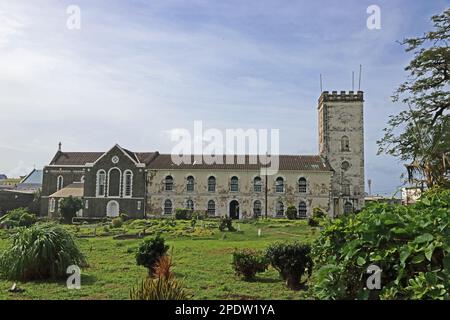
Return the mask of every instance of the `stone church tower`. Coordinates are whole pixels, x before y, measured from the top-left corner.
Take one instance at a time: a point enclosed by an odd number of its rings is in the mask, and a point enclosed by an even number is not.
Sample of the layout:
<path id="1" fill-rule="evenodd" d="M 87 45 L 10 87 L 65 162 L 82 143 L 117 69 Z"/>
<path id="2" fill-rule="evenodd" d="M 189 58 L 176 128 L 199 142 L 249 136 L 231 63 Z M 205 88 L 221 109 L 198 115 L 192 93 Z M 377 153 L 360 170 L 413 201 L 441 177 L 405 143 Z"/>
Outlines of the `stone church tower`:
<path id="1" fill-rule="evenodd" d="M 318 102 L 319 128 L 319 152 L 328 162 L 334 171 L 332 175 L 330 201 L 331 211 L 334 216 L 353 210 L 360 210 L 364 205 L 364 134 L 363 129 L 364 125 L 363 116 L 363 91 L 356 92 L 358 93 L 341 91 L 341 93 L 324 91 L 321 95 Z"/>

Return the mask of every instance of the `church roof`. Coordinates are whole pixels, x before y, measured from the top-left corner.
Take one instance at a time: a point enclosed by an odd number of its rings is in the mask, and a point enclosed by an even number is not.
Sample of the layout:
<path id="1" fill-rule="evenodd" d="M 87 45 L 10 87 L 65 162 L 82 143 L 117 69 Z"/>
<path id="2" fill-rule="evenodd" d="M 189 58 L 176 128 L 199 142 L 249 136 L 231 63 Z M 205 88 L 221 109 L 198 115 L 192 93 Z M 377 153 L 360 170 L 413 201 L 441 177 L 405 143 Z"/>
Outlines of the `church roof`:
<path id="1" fill-rule="evenodd" d="M 104 155 L 104 152 L 57 152 L 57 153 L 50 163 L 50 165 L 62 165 L 66 166 L 77 165 L 84 165 L 88 163 L 93 163 L 103 155 Z M 123 149 L 131 158 L 137 162 L 148 164 L 159 154 L 156 152 L 143 152 L 137 153 L 130 151 L 126 149 Z"/>
<path id="2" fill-rule="evenodd" d="M 226 156 L 217 156 L 222 158 L 221 163 L 206 164 L 204 160 L 200 163 L 195 163 L 195 156 L 191 156 L 190 164 L 185 164 L 183 163 L 178 165 L 173 162 L 170 154 L 160 154 L 155 160 L 150 163 L 149 168 L 152 169 L 202 169 L 247 170 L 258 170 L 263 166 L 259 163 L 251 163 L 249 155 L 235 156 L 231 164 L 227 164 Z M 318 155 L 279 155 L 279 170 L 331 171 L 331 169 L 324 159 Z"/>
<path id="3" fill-rule="evenodd" d="M 172 162 L 172 156 L 169 154 L 160 154 L 157 152 L 133 152 L 122 148 L 129 156 L 137 162 L 146 164 L 149 169 L 197 169 L 252 170 L 258 170 L 263 166 L 257 161 L 252 162 L 249 155 L 235 156 L 231 163 L 227 163 L 225 154 L 215 158 L 221 157 L 223 161 L 216 161 L 216 163 L 208 164 L 203 161 L 200 163 L 195 163 L 196 156 L 192 155 L 190 163 L 182 163 L 178 165 Z M 279 170 L 327 171 L 332 170 L 327 163 L 320 155 L 279 155 Z M 102 152 L 61 152 L 59 151 L 49 165 L 84 165 L 87 163 L 92 163 L 105 154 Z"/>
<path id="4" fill-rule="evenodd" d="M 87 163 L 91 163 L 96 161 L 100 157 L 105 153 L 102 152 L 58 152 L 55 156 L 50 163 L 50 165 L 84 165 Z"/>

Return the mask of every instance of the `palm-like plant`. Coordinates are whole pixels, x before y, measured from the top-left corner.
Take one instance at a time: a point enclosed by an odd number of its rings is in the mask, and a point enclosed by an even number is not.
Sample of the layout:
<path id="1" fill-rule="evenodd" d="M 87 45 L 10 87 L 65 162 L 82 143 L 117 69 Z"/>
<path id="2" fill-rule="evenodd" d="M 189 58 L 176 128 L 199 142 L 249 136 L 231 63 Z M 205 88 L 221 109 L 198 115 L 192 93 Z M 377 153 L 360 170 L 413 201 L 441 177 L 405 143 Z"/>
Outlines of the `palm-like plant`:
<path id="1" fill-rule="evenodd" d="M 78 248 L 71 234 L 60 226 L 51 223 L 49 224 L 40 224 L 27 228 L 21 228 L 12 238 L 12 245 L 0 255 L 0 275 L 8 279 L 25 281 L 29 280 L 44 279 L 55 279 L 64 277 L 68 266 L 75 265 L 82 267 L 87 265 L 85 258 Z"/>

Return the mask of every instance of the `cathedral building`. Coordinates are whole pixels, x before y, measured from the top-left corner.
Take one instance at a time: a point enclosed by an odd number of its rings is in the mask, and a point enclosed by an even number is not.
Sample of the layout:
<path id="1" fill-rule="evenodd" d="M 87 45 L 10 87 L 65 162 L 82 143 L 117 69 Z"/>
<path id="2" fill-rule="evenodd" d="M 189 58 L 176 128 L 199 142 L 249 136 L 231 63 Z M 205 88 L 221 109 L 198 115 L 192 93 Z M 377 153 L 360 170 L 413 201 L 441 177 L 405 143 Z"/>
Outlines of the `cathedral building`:
<path id="1" fill-rule="evenodd" d="M 243 219 L 258 216 L 284 217 L 288 206 L 295 206 L 299 216 L 305 218 L 311 216 L 314 208 L 320 208 L 328 212 L 331 217 L 342 213 L 361 209 L 364 204 L 364 145 L 363 122 L 363 92 L 330 92 L 324 91 L 318 101 L 319 135 L 319 155 L 280 155 L 278 172 L 274 175 L 265 175 L 262 166 L 249 161 L 249 156 L 244 157 L 244 163 L 235 161 L 231 164 L 227 162 L 208 164 L 195 162 L 178 164 L 173 163 L 171 155 L 157 152 L 134 152 L 117 145 L 105 152 L 67 152 L 60 149 L 43 171 L 42 199 L 41 215 L 54 216 L 58 214 L 60 200 L 70 196 L 82 199 L 84 208 L 77 214 L 84 217 L 114 217 L 122 213 L 134 218 L 153 216 L 172 217 L 178 207 L 206 212 L 210 216 L 229 216 L 236 219 Z"/>

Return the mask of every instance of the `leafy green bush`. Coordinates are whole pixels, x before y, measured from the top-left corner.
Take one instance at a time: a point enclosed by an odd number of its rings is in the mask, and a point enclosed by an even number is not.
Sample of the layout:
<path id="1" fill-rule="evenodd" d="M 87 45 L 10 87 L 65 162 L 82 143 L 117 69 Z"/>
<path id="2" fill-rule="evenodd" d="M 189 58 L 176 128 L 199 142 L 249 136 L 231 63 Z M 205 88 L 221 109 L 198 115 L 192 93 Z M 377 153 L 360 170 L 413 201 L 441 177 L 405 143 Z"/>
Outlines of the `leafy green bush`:
<path id="1" fill-rule="evenodd" d="M 427 192 L 416 205 L 407 206 L 376 203 L 368 206 L 356 215 L 335 219 L 322 231 L 313 248 L 316 265 L 321 266 L 314 272 L 315 282 L 313 293 L 317 298 L 326 299 L 449 299 L 450 243 L 450 190 Z M 381 268 L 381 290 L 366 290 L 367 270 L 369 265 L 375 265 Z"/>
<path id="2" fill-rule="evenodd" d="M 192 219 L 193 211 L 189 209 L 185 209 L 179 208 L 175 210 L 175 218 L 181 220 L 188 220 Z"/>
<path id="3" fill-rule="evenodd" d="M 297 208 L 294 206 L 291 205 L 287 207 L 286 211 L 286 215 L 288 219 L 292 220 L 297 219 Z"/>
<path id="4" fill-rule="evenodd" d="M 118 217 L 113 219 L 112 218 L 111 225 L 114 228 L 119 228 L 123 225 L 123 221 L 121 217 Z"/>
<path id="5" fill-rule="evenodd" d="M 208 212 L 197 210 L 193 212 L 191 218 L 194 219 L 199 220 L 203 220 L 207 218 L 207 213 Z"/>
<path id="6" fill-rule="evenodd" d="M 220 231 L 225 231 L 225 229 L 228 229 L 230 231 L 236 231 L 232 224 L 232 218 L 227 216 L 221 216 L 220 219 L 219 225 L 218 227 Z"/>
<path id="7" fill-rule="evenodd" d="M 76 265 L 80 267 L 86 266 L 86 261 L 83 255 L 78 248 L 70 233 L 61 227 L 52 223 L 48 224 L 38 224 L 25 229 L 21 229 L 12 236 L 12 245 L 3 252 L 0 257 L 0 274 L 7 279 L 25 281 L 39 279 L 53 279 L 66 277 L 66 268 L 71 265 Z"/>
<path id="8" fill-rule="evenodd" d="M 167 253 L 169 246 L 165 244 L 165 240 L 158 235 L 156 237 L 147 239 L 143 241 L 140 245 L 136 254 L 136 259 L 137 265 L 142 265 L 148 269 L 149 276 L 153 276 L 154 270 L 155 265 L 159 259 Z"/>
<path id="9" fill-rule="evenodd" d="M 316 218 L 310 217 L 312 218 L 308 218 L 308 225 L 311 227 L 317 227 L 319 226 L 319 222 Z"/>
<path id="10" fill-rule="evenodd" d="M 233 268 L 237 276 L 243 276 L 244 280 L 249 281 L 255 278 L 256 273 L 266 271 L 269 263 L 267 259 L 264 254 L 258 251 L 249 249 L 244 249 L 240 250 L 234 250 L 232 257 L 233 258 L 232 263 Z"/>
<path id="11" fill-rule="evenodd" d="M 59 208 L 62 216 L 63 220 L 64 223 L 71 224 L 72 222 L 72 218 L 76 217 L 76 213 L 83 208 L 83 204 L 81 199 L 72 197 L 72 196 L 67 197 L 69 198 L 63 198 L 60 202 Z"/>
<path id="12" fill-rule="evenodd" d="M 313 218 L 316 219 L 322 219 L 328 216 L 327 215 L 327 214 L 323 209 L 316 207 L 314 208 L 313 209 Z"/>
<path id="13" fill-rule="evenodd" d="M 301 286 L 300 282 L 303 275 L 307 272 L 309 277 L 311 275 L 313 263 L 311 257 L 310 258 L 311 247 L 308 245 L 301 244 L 297 242 L 287 243 L 280 243 L 282 242 L 272 244 L 267 248 L 266 255 L 271 265 L 278 271 L 280 275 L 286 282 L 287 287 L 294 290 L 298 290 Z"/>
<path id="14" fill-rule="evenodd" d="M 37 219 L 35 215 L 34 214 L 30 214 L 25 208 L 18 208 L 8 212 L 8 213 L 1 218 L 0 225 L 2 226 L 6 226 L 7 228 L 20 227 L 28 227 L 36 223 Z"/>

